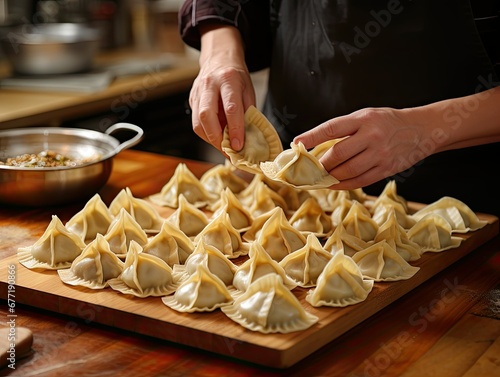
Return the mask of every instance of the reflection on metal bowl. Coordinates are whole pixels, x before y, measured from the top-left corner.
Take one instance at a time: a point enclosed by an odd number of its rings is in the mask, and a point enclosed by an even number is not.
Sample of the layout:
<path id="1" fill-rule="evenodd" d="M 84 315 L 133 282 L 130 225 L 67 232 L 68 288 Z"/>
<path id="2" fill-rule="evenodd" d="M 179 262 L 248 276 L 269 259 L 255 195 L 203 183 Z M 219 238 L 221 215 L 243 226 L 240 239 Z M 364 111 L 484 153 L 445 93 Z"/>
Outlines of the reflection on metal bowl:
<path id="1" fill-rule="evenodd" d="M 139 143 L 143 136 L 143 131 L 140 127 L 126 123 L 117 123 L 109 128 L 103 133 L 96 131 L 84 129 L 60 128 L 49 128 L 37 127 L 0 131 L 0 161 L 5 161 L 10 157 L 14 157 L 27 153 L 37 153 L 43 150 L 51 150 L 76 159 L 92 159 L 93 162 L 75 166 L 43 167 L 28 168 L 0 165 L 0 202 L 5 204 L 37 207 L 66 204 L 88 199 L 96 193 L 107 181 L 111 173 L 113 157 L 121 151 Z M 109 134 L 119 130 L 130 130 L 136 133 L 134 137 L 122 143 Z"/>
<path id="2" fill-rule="evenodd" d="M 1 47 L 14 72 L 18 74 L 31 75 L 43 75 L 76 73 L 90 70 L 93 65 L 93 60 L 99 49 L 100 35 L 99 30 L 82 24 L 70 23 L 47 23 L 34 25 L 29 24 L 15 27 L 4 35 L 1 40 Z"/>

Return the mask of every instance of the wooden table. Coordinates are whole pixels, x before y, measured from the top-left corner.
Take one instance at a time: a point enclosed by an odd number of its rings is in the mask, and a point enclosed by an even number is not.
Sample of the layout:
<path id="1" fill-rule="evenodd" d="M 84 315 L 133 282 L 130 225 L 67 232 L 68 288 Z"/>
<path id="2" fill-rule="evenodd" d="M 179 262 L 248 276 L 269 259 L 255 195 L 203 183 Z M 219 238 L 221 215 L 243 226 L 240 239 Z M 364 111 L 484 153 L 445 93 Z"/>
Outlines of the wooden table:
<path id="1" fill-rule="evenodd" d="M 500 236 L 492 240 L 432 278 L 323 348 L 286 370 L 271 369 L 179 345 L 96 324 L 88 317 L 84 320 L 59 315 L 23 305 L 16 305 L 17 325 L 32 329 L 34 336 L 33 352 L 30 356 L 16 362 L 16 368 L 8 376 L 90 376 L 94 375 L 127 376 L 369 376 L 492 376 L 499 372 L 500 329 Z M 181 159 L 130 150 L 122 152 L 115 158 L 113 172 L 108 183 L 100 193 L 105 202 L 109 203 L 123 187 L 129 186 L 136 197 L 144 197 L 159 191 Z M 47 223 L 49 214 L 56 214 L 64 221 L 82 207 L 82 202 L 60 208 L 38 209 L 0 208 L 0 259 L 13 254 L 12 248 L 1 247 L 8 243 L 9 222 L 23 222 L 28 229 L 31 224 Z M 198 177 L 212 165 L 200 162 L 183 160 Z M 7 303 L 3 300 L 0 311 L 3 322 L 7 322 Z M 0 375 L 6 375 L 8 370 L 0 371 Z"/>

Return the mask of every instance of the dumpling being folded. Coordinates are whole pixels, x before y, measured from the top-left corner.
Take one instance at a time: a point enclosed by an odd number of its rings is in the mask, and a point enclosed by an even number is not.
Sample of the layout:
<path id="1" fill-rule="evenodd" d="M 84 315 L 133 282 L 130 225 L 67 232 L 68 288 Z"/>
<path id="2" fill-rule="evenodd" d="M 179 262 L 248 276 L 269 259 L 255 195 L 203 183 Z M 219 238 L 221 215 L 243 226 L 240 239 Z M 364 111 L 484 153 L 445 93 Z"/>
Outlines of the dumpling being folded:
<path id="1" fill-rule="evenodd" d="M 225 127 L 221 148 L 229 157 L 232 164 L 238 168 L 254 174 L 261 173 L 259 163 L 267 161 L 271 161 L 282 152 L 283 148 L 280 138 L 276 130 L 264 115 L 255 106 L 250 106 L 244 114 L 245 140 L 243 148 L 239 151 L 235 151 L 231 146 L 228 127 Z"/>
<path id="2" fill-rule="evenodd" d="M 234 300 L 226 286 L 216 275 L 212 273 L 202 264 L 197 266 L 195 273 L 191 274 L 187 279 L 180 284 L 173 295 L 162 297 L 162 302 L 169 307 L 177 311 L 190 313 L 195 312 L 210 312 L 220 307 L 231 304 Z"/>
<path id="3" fill-rule="evenodd" d="M 31 246 L 18 248 L 17 256 L 20 263 L 30 269 L 48 269 L 53 270 L 69 268 L 77 256 L 81 254 L 86 245 L 79 235 L 71 232 L 65 227 L 57 216 L 53 215 L 51 221 L 42 236 Z"/>
<path id="4" fill-rule="evenodd" d="M 420 268 L 412 266 L 399 255 L 394 248 L 393 249 L 385 239 L 371 245 L 367 248 L 354 254 L 352 258 L 357 264 L 362 272 L 363 276 L 368 279 L 372 279 L 376 281 L 390 281 L 405 280 L 410 278 L 415 275 Z"/>
<path id="5" fill-rule="evenodd" d="M 307 288 L 315 286 L 319 276 L 333 255 L 323 248 L 317 237 L 313 234 L 308 234 L 306 245 L 302 248 L 284 257 L 279 263 L 289 277 L 295 281 L 300 287 Z"/>
<path id="6" fill-rule="evenodd" d="M 77 286 L 82 286 L 93 289 L 104 289 L 108 284 L 108 280 L 118 277 L 123 270 L 124 264 L 110 249 L 109 244 L 101 234 L 97 234 L 95 240 L 88 244 L 82 252 L 72 263 L 69 269 L 58 270 L 59 277 L 66 284 Z"/>
<path id="7" fill-rule="evenodd" d="M 365 280 L 359 267 L 352 259 L 352 258 L 341 253 L 337 253 L 327 264 L 320 275 L 317 282 L 316 288 L 309 290 L 306 296 L 305 300 L 315 307 L 323 306 L 342 307 L 355 304 L 364 301 L 373 288 L 374 280 Z"/>
<path id="8" fill-rule="evenodd" d="M 267 274 L 253 282 L 246 291 L 240 296 L 230 305 L 221 307 L 221 311 L 231 319 L 237 323 L 250 330 L 265 333 L 287 333 L 304 330 L 318 322 L 319 318 L 306 311 L 302 306 L 300 302 L 290 290 L 284 285 L 281 276 L 274 274 Z"/>
<path id="9" fill-rule="evenodd" d="M 185 163 L 179 163 L 176 168 L 173 175 L 168 182 L 164 185 L 159 193 L 150 196 L 150 200 L 154 203 L 161 206 L 167 206 L 173 208 L 178 208 L 179 202 L 179 195 L 182 193 L 188 202 L 197 207 L 201 207 L 205 206 L 214 200 L 216 200 L 216 196 L 213 194 L 208 192 L 197 177 L 191 172 Z"/>
<path id="10" fill-rule="evenodd" d="M 111 279 L 108 282 L 111 288 L 124 294 L 130 294 L 138 297 L 159 296 L 165 296 L 173 293 L 176 289 L 178 284 L 174 281 L 172 273 L 173 271 L 169 265 L 161 259 L 153 255 L 142 253 L 142 248 L 136 241 L 131 241 L 124 265 L 123 271 L 117 278 Z"/>
<path id="11" fill-rule="evenodd" d="M 150 203 L 143 199 L 135 198 L 132 194 L 131 189 L 127 187 L 120 191 L 110 204 L 109 209 L 110 213 L 114 216 L 117 216 L 123 207 L 137 222 L 147 233 L 157 233 L 160 229 L 164 219 L 159 214 L 155 208 Z"/>
<path id="12" fill-rule="evenodd" d="M 305 189 L 311 189 L 326 188 L 338 183 L 337 179 L 330 175 L 316 157 L 308 152 L 302 143 L 296 144 L 292 142 L 290 145 L 292 149 L 288 149 L 280 153 L 273 161 L 263 162 L 260 165 L 261 170 L 268 178 L 291 185 L 296 188 Z"/>
<path id="13" fill-rule="evenodd" d="M 80 236 L 85 243 L 91 242 L 95 239 L 97 234 L 105 234 L 107 231 L 113 219 L 113 216 L 99 194 L 95 194 L 85 205 L 83 209 L 74 215 L 65 225 L 69 231 Z"/>
<path id="14" fill-rule="evenodd" d="M 270 274 L 276 274 L 280 276 L 284 284 L 290 289 L 294 289 L 297 285 L 297 283 L 287 276 L 285 271 L 281 265 L 272 259 L 269 255 L 259 243 L 253 242 L 251 245 L 249 253 L 249 259 L 239 266 L 234 274 L 233 283 L 235 288 L 241 291 L 246 291 L 252 282 L 265 275 Z"/>

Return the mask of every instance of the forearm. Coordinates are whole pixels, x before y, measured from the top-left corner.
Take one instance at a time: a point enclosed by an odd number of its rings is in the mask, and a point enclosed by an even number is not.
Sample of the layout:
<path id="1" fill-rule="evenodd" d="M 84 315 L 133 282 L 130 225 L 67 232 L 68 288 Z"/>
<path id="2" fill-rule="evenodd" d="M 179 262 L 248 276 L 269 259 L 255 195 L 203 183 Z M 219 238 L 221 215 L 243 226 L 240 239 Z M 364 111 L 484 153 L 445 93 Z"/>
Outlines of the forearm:
<path id="1" fill-rule="evenodd" d="M 469 147 L 492 142 L 500 142 L 500 86 L 483 92 L 468 96 L 446 100 L 424 106 L 402 110 L 412 122 L 415 122 L 425 129 L 424 137 L 420 142 L 423 148 L 427 148 L 433 153 L 454 149 Z"/>

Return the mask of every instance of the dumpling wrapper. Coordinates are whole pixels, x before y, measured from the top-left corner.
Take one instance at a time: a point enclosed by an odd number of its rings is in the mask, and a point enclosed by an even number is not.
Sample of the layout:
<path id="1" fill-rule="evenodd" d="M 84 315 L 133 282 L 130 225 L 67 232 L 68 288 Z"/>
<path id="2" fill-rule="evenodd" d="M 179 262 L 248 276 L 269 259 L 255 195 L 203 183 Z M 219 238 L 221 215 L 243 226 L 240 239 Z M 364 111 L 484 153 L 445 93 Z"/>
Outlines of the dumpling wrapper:
<path id="1" fill-rule="evenodd" d="M 229 318 L 250 330 L 265 333 L 287 333 L 305 330 L 318 322 L 319 318 L 306 311 L 297 298 L 283 283 L 282 278 L 276 274 L 267 274 L 253 282 L 244 293 L 240 296 L 230 305 L 221 307 L 221 311 Z"/>
<path id="2" fill-rule="evenodd" d="M 340 307 L 356 304 L 365 300 L 375 284 L 373 279 L 365 280 L 359 267 L 352 259 L 352 258 L 341 253 L 337 253 L 327 264 L 318 278 L 316 288 L 309 290 L 306 296 L 305 300 L 315 307 L 323 306 Z"/>
<path id="3" fill-rule="evenodd" d="M 268 178 L 290 185 L 295 188 L 302 189 L 311 189 L 328 188 L 340 182 L 337 179 L 330 175 L 316 157 L 307 151 L 303 144 L 300 142 L 297 144 L 293 143 L 290 144 L 291 148 L 280 153 L 273 161 L 263 162 L 259 165 L 262 171 Z"/>
<path id="4" fill-rule="evenodd" d="M 108 284 L 108 280 L 118 277 L 123 270 L 124 264 L 111 250 L 108 243 L 101 234 L 97 234 L 95 240 L 88 244 L 82 252 L 72 263 L 69 269 L 58 270 L 58 275 L 63 282 L 70 285 L 79 286 L 83 286 L 92 289 L 104 289 Z"/>
<path id="5" fill-rule="evenodd" d="M 250 106 L 246 111 L 244 116 L 245 140 L 243 148 L 239 151 L 235 151 L 231 146 L 229 135 L 228 127 L 225 127 L 221 148 L 229 157 L 232 164 L 239 169 L 255 174 L 263 173 L 260 168 L 260 163 L 274 160 L 283 150 L 282 142 L 276 130 L 264 115 L 254 106 Z"/>
<path id="6" fill-rule="evenodd" d="M 204 265 L 201 264 L 197 266 L 196 271 L 180 284 L 173 295 L 162 297 L 162 302 L 173 310 L 190 313 L 197 312 L 211 312 L 218 308 L 231 304 L 234 300 L 230 292 L 224 283 Z"/>
<path id="7" fill-rule="evenodd" d="M 57 216 L 53 215 L 51 221 L 42 236 L 31 246 L 18 248 L 17 256 L 20 263 L 30 269 L 46 269 L 53 270 L 69 268 L 77 256 L 81 254 L 86 245 L 79 235 L 73 233 L 65 227 Z"/>

